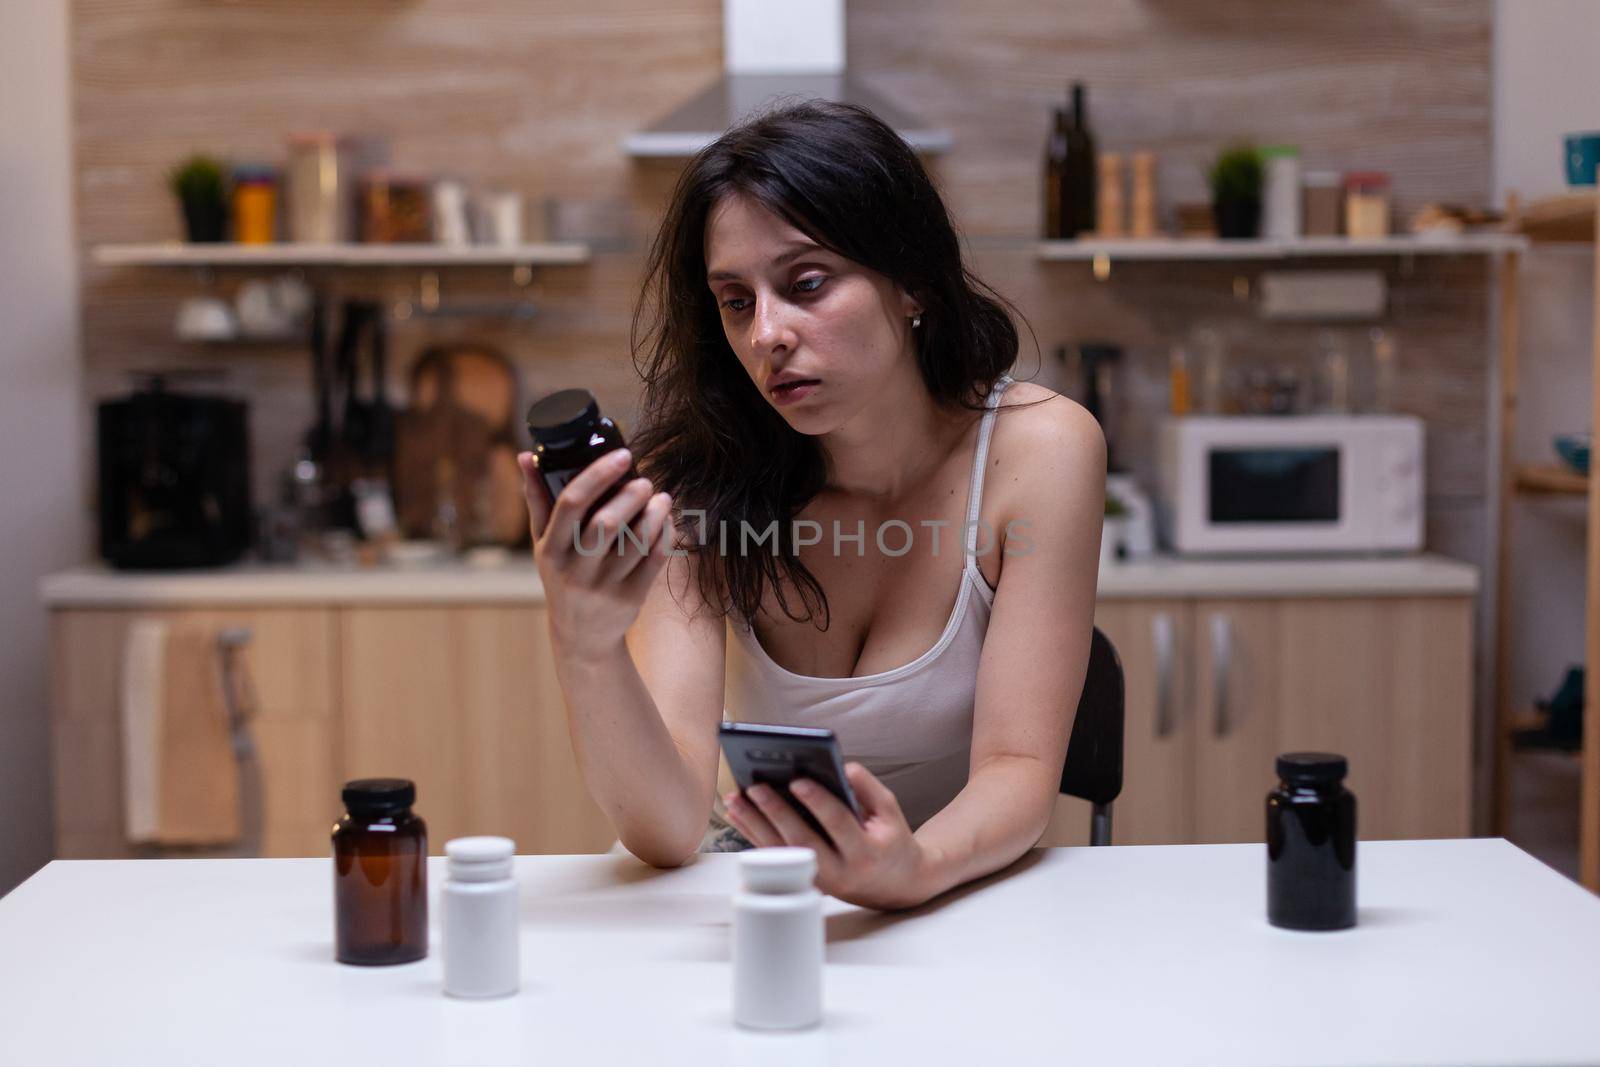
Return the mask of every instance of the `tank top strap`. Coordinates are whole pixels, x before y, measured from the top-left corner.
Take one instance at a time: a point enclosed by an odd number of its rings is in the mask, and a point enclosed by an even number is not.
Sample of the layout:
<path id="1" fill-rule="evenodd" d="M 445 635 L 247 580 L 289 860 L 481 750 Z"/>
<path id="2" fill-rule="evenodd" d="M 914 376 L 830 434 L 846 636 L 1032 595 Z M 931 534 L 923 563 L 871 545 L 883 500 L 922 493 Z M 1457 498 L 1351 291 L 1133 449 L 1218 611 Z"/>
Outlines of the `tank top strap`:
<path id="1" fill-rule="evenodd" d="M 997 380 L 986 398 L 986 409 L 982 417 L 972 470 L 970 476 L 966 525 L 967 530 L 974 530 L 980 514 L 982 494 L 987 466 L 987 456 L 994 423 L 1002 394 L 1013 381 L 1009 376 L 1003 376 Z"/>

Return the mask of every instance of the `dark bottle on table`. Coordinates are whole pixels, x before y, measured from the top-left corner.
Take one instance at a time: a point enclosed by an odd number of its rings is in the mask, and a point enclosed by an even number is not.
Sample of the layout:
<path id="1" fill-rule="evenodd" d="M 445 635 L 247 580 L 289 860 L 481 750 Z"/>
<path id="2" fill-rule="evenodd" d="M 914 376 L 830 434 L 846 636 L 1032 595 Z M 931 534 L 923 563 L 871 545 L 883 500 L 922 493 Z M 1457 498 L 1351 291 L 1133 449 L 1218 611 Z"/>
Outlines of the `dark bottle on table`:
<path id="1" fill-rule="evenodd" d="M 336 958 L 341 962 L 360 965 L 385 965 L 411 962 L 426 957 L 428 932 L 426 875 L 427 845 L 425 821 L 411 810 L 416 798 L 413 782 L 393 777 L 349 781 L 341 793 L 347 811 L 334 826 L 331 840 L 335 868 Z"/>
<path id="2" fill-rule="evenodd" d="M 1073 238 L 1083 234 L 1091 234 L 1096 230 L 1097 174 L 1094 140 L 1089 128 L 1086 106 L 1086 90 L 1081 82 L 1072 85 L 1072 114 L 1065 132 L 1064 158 L 1060 170 L 1060 188 L 1061 238 Z"/>
<path id="3" fill-rule="evenodd" d="M 1287 929 L 1317 931 L 1345 929 L 1356 924 L 1356 798 L 1342 783 L 1347 773 L 1347 759 L 1337 754 L 1307 752 L 1282 754 L 1275 763 L 1280 783 L 1267 797 L 1268 915 L 1270 924 Z"/>
<path id="4" fill-rule="evenodd" d="M 553 393 L 534 403 L 527 412 L 527 424 L 534 443 L 532 451 L 548 504 L 552 506 L 563 488 L 587 466 L 607 453 L 626 447 L 621 432 L 612 420 L 601 415 L 595 397 L 587 389 L 568 389 Z M 628 473 L 614 482 L 590 508 L 585 520 L 630 480 L 639 477 L 631 463 Z"/>

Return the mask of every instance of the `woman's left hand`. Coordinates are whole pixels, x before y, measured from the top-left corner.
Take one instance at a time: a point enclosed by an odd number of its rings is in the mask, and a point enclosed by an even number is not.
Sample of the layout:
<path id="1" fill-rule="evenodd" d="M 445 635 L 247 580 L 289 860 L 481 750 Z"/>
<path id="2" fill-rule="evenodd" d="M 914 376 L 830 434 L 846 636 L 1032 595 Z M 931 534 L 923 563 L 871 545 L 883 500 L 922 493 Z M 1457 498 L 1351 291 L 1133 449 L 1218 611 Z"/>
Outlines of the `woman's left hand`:
<path id="1" fill-rule="evenodd" d="M 748 791 L 748 799 L 735 790 L 723 798 L 731 822 L 754 845 L 761 847 L 790 845 L 814 849 L 818 859 L 817 888 L 846 902 L 881 910 L 908 908 L 924 902 L 931 895 L 926 889 L 926 854 L 912 832 L 893 793 L 860 764 L 852 762 L 845 765 L 846 777 L 862 810 L 863 820 L 859 822 L 849 808 L 821 785 L 807 778 L 795 779 L 790 788 L 794 796 L 809 809 L 831 837 L 832 843 L 815 832 L 783 797 L 769 786 L 757 785 Z"/>

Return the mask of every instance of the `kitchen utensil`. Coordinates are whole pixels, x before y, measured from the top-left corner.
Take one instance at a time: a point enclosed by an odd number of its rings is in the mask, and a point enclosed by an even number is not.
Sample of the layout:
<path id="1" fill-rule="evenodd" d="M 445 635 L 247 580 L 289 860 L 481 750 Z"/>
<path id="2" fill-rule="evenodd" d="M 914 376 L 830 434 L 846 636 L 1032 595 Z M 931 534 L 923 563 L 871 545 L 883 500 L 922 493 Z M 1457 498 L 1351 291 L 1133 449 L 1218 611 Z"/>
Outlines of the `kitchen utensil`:
<path id="1" fill-rule="evenodd" d="M 522 243 L 524 227 L 522 196 L 516 192 L 503 191 L 486 194 L 482 200 L 482 223 L 481 232 L 484 243 L 502 247 L 511 247 Z"/>
<path id="2" fill-rule="evenodd" d="M 185 341 L 224 341 L 233 339 L 238 334 L 238 325 L 232 310 L 225 301 L 216 297 L 195 297 L 186 300 L 181 304 L 174 321 L 174 330 L 177 337 Z"/>
<path id="3" fill-rule="evenodd" d="M 429 480 L 432 460 L 443 454 L 452 458 L 454 476 L 465 482 L 457 497 L 457 514 L 463 517 L 468 541 L 518 544 L 527 534 L 525 506 L 515 457 L 517 448 L 515 413 L 519 404 L 516 372 L 504 355 L 483 345 L 439 346 L 421 354 L 410 374 L 410 410 L 400 435 L 420 434 L 419 441 L 402 441 L 403 461 L 396 480 L 407 483 L 402 508 L 402 526 L 423 519 L 423 508 L 438 479 Z M 476 417 L 485 432 L 480 439 L 479 430 L 461 421 L 467 415 Z"/>
<path id="4" fill-rule="evenodd" d="M 470 243 L 466 189 L 461 182 L 453 180 L 441 180 L 433 185 L 433 226 L 435 242 L 452 247 L 464 246 Z"/>

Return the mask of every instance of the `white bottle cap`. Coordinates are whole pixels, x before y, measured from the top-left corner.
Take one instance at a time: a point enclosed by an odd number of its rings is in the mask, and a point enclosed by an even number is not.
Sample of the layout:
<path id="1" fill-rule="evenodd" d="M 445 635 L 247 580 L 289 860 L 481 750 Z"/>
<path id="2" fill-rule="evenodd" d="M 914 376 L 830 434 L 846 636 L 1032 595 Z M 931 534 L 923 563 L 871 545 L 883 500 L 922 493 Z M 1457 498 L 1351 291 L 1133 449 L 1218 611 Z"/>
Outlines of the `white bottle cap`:
<path id="1" fill-rule="evenodd" d="M 743 886 L 746 891 L 761 894 L 778 894 L 799 892 L 810 888 L 813 884 L 817 868 L 816 854 L 812 849 L 803 847 L 769 847 L 746 850 L 738 853 Z"/>
<path id="2" fill-rule="evenodd" d="M 513 868 L 514 842 L 509 838 L 497 836 L 473 836 L 449 840 L 445 845 L 450 878 L 460 881 L 492 881 L 511 877 Z"/>

